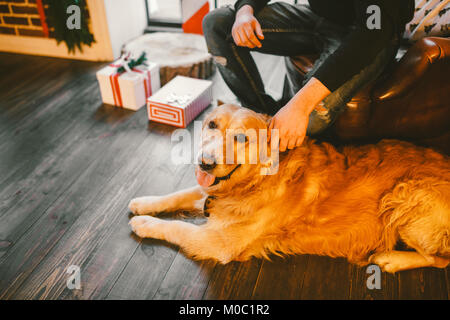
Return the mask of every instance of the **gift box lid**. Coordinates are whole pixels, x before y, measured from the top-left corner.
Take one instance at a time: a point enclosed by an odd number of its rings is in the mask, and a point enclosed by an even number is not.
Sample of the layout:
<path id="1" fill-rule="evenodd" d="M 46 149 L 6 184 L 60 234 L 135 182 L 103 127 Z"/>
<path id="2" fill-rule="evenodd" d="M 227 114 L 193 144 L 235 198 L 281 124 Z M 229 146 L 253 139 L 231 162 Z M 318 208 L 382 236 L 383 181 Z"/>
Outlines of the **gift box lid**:
<path id="1" fill-rule="evenodd" d="M 97 71 L 96 75 L 98 76 L 96 77 L 103 76 L 108 76 L 108 77 L 112 75 L 117 71 L 118 67 L 113 63 L 108 65 Z M 150 71 L 159 66 L 155 63 L 151 62 L 146 62 L 146 65 L 140 65 L 133 68 L 141 71 L 144 72 Z M 122 73 L 121 72 L 120 77 L 125 77 L 123 78 L 133 80 L 137 77 L 136 76 L 134 72 L 126 72 L 126 71 Z"/>
<path id="2" fill-rule="evenodd" d="M 148 101 L 157 103 L 166 104 L 184 109 L 193 101 L 208 89 L 212 85 L 212 81 L 200 79 L 191 78 L 183 76 L 177 76 L 169 82 L 152 96 L 148 98 Z"/>

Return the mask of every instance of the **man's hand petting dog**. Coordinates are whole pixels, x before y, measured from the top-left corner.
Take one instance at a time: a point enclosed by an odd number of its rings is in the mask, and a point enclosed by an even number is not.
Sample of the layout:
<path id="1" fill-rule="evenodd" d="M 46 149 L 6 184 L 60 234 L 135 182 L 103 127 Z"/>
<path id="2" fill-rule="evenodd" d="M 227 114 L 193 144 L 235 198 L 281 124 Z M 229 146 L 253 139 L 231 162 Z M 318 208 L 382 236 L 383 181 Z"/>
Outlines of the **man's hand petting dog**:
<path id="1" fill-rule="evenodd" d="M 253 48 L 257 47 L 259 48 L 263 47 L 260 41 L 264 39 L 264 36 L 260 24 L 253 14 L 253 9 L 250 5 L 245 5 L 240 8 L 236 14 L 235 22 L 232 28 L 232 36 L 234 41 L 236 45 L 244 47 Z"/>
<path id="2" fill-rule="evenodd" d="M 268 133 L 268 137 L 270 141 L 271 130 L 275 129 L 279 130 L 279 148 L 280 152 L 284 152 L 287 149 L 293 149 L 300 146 L 305 138 L 310 115 L 314 108 L 326 97 L 331 93 L 329 89 L 313 76 L 300 91 L 282 108 L 275 114 L 270 123 Z"/>
<path id="3" fill-rule="evenodd" d="M 292 149 L 301 146 L 306 134 L 307 124 L 308 126 L 309 113 L 303 106 L 292 102 L 290 102 L 279 110 L 275 116 L 272 119 L 269 126 L 269 136 L 272 129 L 278 129 L 280 142 L 279 147 L 280 152 L 284 152 L 287 149 Z"/>

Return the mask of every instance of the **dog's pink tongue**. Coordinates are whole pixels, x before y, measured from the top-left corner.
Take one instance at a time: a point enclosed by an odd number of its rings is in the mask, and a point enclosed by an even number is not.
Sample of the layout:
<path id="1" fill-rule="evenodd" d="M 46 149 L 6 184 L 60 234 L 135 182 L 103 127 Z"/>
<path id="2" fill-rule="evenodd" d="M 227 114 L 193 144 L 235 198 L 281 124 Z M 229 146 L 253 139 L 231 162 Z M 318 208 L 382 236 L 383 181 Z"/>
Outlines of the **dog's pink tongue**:
<path id="1" fill-rule="evenodd" d="M 198 184 L 205 188 L 208 187 L 213 184 L 215 180 L 215 176 L 204 171 L 199 169 L 197 169 L 196 172 L 196 176 Z"/>

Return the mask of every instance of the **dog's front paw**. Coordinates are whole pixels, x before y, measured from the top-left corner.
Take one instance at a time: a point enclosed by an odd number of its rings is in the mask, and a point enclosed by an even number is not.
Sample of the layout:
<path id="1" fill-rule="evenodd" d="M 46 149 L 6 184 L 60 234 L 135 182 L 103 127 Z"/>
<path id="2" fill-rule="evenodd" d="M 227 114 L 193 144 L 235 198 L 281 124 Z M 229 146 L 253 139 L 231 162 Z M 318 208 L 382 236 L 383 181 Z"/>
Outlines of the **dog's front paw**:
<path id="1" fill-rule="evenodd" d="M 397 260 L 394 255 L 393 255 L 389 252 L 382 252 L 380 253 L 376 253 L 369 257 L 369 262 L 378 265 L 382 270 L 386 272 L 393 273 L 397 272 L 401 267 L 401 264 Z"/>
<path id="2" fill-rule="evenodd" d="M 129 204 L 128 207 L 131 212 L 136 215 L 147 215 L 151 214 L 153 215 L 158 213 L 164 211 L 163 202 L 160 196 L 148 196 L 142 197 L 132 199 Z"/>
<path id="3" fill-rule="evenodd" d="M 130 220 L 129 225 L 130 225 L 133 232 L 137 235 L 142 238 L 157 238 L 156 229 L 157 231 L 158 226 L 161 222 L 161 220 L 160 219 L 148 216 L 135 216 Z"/>

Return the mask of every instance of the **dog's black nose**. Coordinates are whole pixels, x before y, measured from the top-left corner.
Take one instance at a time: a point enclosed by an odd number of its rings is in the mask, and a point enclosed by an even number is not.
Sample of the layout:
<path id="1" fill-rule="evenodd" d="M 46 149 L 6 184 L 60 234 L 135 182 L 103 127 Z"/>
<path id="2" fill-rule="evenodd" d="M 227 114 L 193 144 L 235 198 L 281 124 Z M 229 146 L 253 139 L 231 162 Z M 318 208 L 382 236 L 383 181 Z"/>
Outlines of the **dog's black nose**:
<path id="1" fill-rule="evenodd" d="M 206 171 L 214 169 L 216 167 L 216 163 L 213 163 L 209 164 L 202 161 L 203 162 L 199 165 L 202 170 Z"/>
<path id="2" fill-rule="evenodd" d="M 201 154 L 199 158 L 199 165 L 202 170 L 206 171 L 214 169 L 216 166 L 216 162 L 214 156 L 207 154 Z"/>

